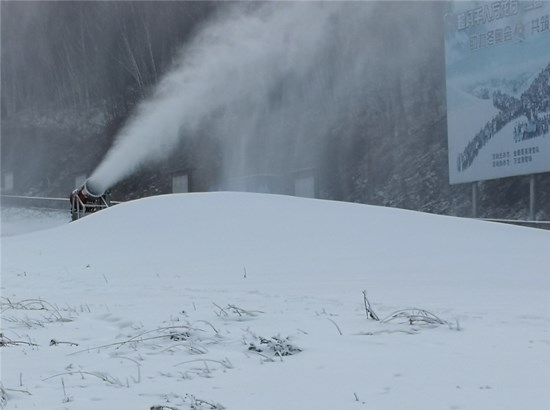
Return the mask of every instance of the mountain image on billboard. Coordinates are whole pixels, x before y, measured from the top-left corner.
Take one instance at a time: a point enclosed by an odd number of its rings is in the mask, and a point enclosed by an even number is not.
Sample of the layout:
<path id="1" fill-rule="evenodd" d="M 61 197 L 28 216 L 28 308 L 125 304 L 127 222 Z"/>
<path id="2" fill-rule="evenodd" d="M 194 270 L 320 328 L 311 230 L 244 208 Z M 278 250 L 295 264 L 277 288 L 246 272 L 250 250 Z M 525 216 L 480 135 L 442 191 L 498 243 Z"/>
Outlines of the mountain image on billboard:
<path id="1" fill-rule="evenodd" d="M 445 16 L 445 39 L 449 162 L 450 183 L 460 183 L 550 171 L 550 1 L 529 1 L 501 0 L 491 2 L 469 1 L 458 1 L 449 3 Z"/>

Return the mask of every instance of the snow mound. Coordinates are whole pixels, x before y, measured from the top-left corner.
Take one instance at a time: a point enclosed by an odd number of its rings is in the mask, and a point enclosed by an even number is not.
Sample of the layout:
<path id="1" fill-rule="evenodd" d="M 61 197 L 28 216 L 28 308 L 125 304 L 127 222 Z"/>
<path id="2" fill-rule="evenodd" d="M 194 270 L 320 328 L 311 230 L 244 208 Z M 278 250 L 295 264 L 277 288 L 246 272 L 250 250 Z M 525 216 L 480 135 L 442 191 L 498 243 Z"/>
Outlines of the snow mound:
<path id="1" fill-rule="evenodd" d="M 178 271 L 208 280 L 232 273 L 242 273 L 244 269 L 266 277 L 295 275 L 314 276 L 350 273 L 357 274 L 434 276 L 457 277 L 485 276 L 492 280 L 525 275 L 524 259 L 517 257 L 518 246 L 531 261 L 540 259 L 549 247 L 550 233 L 497 224 L 373 206 L 272 195 L 240 193 L 206 193 L 202 194 L 179 194 L 147 198 L 119 205 L 51 231 L 31 235 L 22 240 L 38 254 L 62 261 L 70 268 L 73 260 L 85 265 L 116 266 L 120 275 L 133 275 L 148 270 Z M 487 270 L 497 259 L 499 270 Z"/>

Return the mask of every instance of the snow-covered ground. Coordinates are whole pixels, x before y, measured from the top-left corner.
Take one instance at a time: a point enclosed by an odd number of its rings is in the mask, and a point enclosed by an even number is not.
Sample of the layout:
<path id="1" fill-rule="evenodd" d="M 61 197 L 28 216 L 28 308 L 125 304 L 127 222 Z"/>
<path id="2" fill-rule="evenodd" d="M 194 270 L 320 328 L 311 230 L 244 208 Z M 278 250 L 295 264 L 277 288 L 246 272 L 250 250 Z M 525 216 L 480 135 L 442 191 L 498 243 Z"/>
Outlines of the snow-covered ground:
<path id="1" fill-rule="evenodd" d="M 540 230 L 370 206 L 260 194 L 212 193 L 171 195 L 128 202 L 55 229 L 2 238 L 2 404 L 8 409 L 232 409 L 237 410 L 324 409 L 544 409 L 550 401 L 550 232 Z M 363 289 L 381 320 L 404 308 L 425 309 L 444 321 L 396 319 L 383 323 L 366 318 Z"/>
<path id="2" fill-rule="evenodd" d="M 0 220 L 0 237 L 17 235 L 51 228 L 65 224 L 71 220 L 68 205 L 66 210 L 39 208 L 5 207 L 0 208 L 1 215 Z"/>

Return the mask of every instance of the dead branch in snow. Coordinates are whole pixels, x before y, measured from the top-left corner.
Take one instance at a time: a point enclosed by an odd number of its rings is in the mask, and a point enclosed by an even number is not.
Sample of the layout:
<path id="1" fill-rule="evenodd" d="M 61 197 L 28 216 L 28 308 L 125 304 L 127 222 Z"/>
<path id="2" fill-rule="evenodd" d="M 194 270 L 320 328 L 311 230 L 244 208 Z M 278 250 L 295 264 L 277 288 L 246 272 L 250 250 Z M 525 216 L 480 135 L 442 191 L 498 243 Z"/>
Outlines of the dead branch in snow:
<path id="1" fill-rule="evenodd" d="M 213 303 L 214 306 L 220 310 L 215 312 L 218 317 L 223 318 L 229 318 L 231 317 L 230 313 L 234 314 L 240 319 L 247 317 L 252 317 L 259 316 L 257 315 L 265 312 L 261 311 L 257 311 L 247 310 L 237 306 L 233 304 L 228 304 L 227 307 L 223 308 L 217 304 Z"/>
<path id="2" fill-rule="evenodd" d="M 121 382 L 103 373 L 95 372 L 82 371 L 78 371 L 66 372 L 50 376 L 46 378 L 42 379 L 42 381 L 46 381 L 53 378 L 68 375 L 72 376 L 76 374 L 81 376 L 83 380 L 85 375 L 87 375 L 95 377 L 103 381 L 113 385 L 117 385 L 121 386 L 122 384 Z"/>
<path id="3" fill-rule="evenodd" d="M 0 309 L 1 313 L 5 312 L 5 311 L 10 309 L 17 310 L 39 310 L 46 311 L 50 313 L 50 317 L 46 318 L 45 319 L 51 322 L 55 321 L 64 322 L 69 322 L 73 320 L 66 318 L 60 313 L 60 309 L 52 304 L 48 302 L 41 299 L 26 299 L 16 302 L 11 301 L 9 298 L 2 298 L 3 300 L 0 304 Z"/>
<path id="4" fill-rule="evenodd" d="M 367 297 L 367 293 L 366 290 L 363 290 L 363 296 L 365 309 L 367 317 L 376 321 L 377 321 L 381 320 L 379 318 L 372 308 L 370 302 Z"/>
<path id="5" fill-rule="evenodd" d="M 332 319 L 331 318 L 327 318 L 327 320 L 329 320 L 336 328 L 341 336 L 343 335 L 343 334 L 340 328 L 336 322 Z"/>
<path id="6" fill-rule="evenodd" d="M 90 352 L 88 351 L 99 349 L 116 346 L 116 350 L 125 345 L 131 343 L 140 343 L 146 341 L 165 338 L 176 341 L 188 339 L 192 335 L 189 332 L 194 330 L 199 331 L 205 331 L 188 325 L 181 325 L 179 326 L 173 326 L 163 327 L 143 332 L 135 336 L 133 336 L 123 341 L 110 343 L 104 345 L 96 346 L 70 353 L 69 355 L 74 355 L 85 352 Z M 156 332 L 168 330 L 172 330 L 174 329 L 185 329 L 188 331 L 179 333 L 177 332 L 172 332 L 165 334 L 144 338 L 142 336 Z"/>
<path id="7" fill-rule="evenodd" d="M 13 340 L 9 338 L 2 333 L 0 333 L 0 347 L 9 346 L 27 345 L 28 346 L 37 347 L 38 345 L 34 343 L 18 340 Z"/>
<path id="8" fill-rule="evenodd" d="M 200 362 L 204 363 L 206 367 L 206 362 L 211 362 L 219 364 L 228 369 L 234 368 L 233 367 L 233 366 L 231 362 L 230 362 L 228 358 L 226 358 L 222 360 L 206 359 L 195 359 L 182 362 L 175 364 L 174 365 L 174 366 L 178 366 L 191 363 Z"/>
<path id="9" fill-rule="evenodd" d="M 413 309 L 404 309 L 394 312 L 381 321 L 381 323 L 387 323 L 401 319 L 403 319 L 411 325 L 419 323 L 423 324 L 444 325 L 446 322 L 438 317 L 434 314 L 430 312 L 423 309 L 411 308 Z"/>

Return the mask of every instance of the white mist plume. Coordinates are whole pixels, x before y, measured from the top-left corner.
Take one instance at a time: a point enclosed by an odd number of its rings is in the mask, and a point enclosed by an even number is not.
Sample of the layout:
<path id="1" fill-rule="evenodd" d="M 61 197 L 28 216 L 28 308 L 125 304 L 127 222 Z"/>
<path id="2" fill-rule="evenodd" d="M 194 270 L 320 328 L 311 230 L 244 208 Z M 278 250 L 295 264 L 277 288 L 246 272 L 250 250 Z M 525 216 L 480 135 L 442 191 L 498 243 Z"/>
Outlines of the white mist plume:
<path id="1" fill-rule="evenodd" d="M 240 4 L 226 11 L 225 15 L 209 22 L 185 48 L 175 66 L 161 81 L 152 98 L 140 104 L 133 116 L 119 134 L 114 145 L 91 177 L 95 186 L 107 189 L 149 162 L 161 160 L 169 155 L 183 135 L 189 136 L 205 130 L 211 135 L 218 137 L 233 153 L 225 159 L 225 167 L 240 168 L 250 154 L 246 143 L 256 138 L 262 138 L 264 151 L 271 156 L 265 163 L 278 160 L 277 148 L 289 143 L 289 138 L 307 140 L 326 133 L 329 126 L 353 105 L 353 97 L 363 85 L 373 56 L 368 25 L 373 4 L 344 2 L 316 3 L 284 3 Z M 300 150 L 299 144 L 292 149 Z"/>

